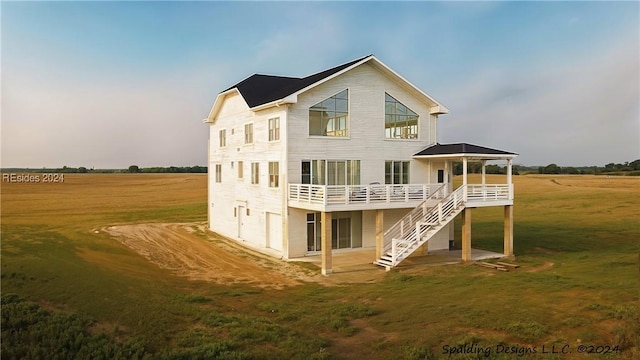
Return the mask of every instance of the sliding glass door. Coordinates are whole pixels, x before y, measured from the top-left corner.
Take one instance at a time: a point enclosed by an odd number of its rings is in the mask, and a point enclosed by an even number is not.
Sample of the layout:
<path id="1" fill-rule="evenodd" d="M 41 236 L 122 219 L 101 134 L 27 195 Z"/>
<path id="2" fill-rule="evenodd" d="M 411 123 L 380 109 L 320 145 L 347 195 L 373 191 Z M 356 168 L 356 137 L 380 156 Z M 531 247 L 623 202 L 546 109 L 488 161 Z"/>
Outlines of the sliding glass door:
<path id="1" fill-rule="evenodd" d="M 306 160 L 302 162 L 302 184 L 331 185 L 360 185 L 360 160 Z"/>

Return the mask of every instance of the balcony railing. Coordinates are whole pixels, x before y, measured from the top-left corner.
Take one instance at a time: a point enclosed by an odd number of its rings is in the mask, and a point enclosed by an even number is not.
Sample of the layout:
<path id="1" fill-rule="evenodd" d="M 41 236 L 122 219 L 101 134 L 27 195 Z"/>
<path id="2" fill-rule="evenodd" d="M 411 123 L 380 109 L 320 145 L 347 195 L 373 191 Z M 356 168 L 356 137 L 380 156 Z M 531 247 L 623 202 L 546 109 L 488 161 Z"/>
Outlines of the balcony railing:
<path id="1" fill-rule="evenodd" d="M 467 202 L 485 202 L 508 201 L 513 201 L 513 186 L 509 184 L 469 184 L 466 188 L 465 196 Z"/>
<path id="2" fill-rule="evenodd" d="M 380 206 L 380 208 L 401 208 L 409 206 L 415 206 L 428 199 L 433 200 L 440 200 L 448 195 L 448 184 L 410 184 L 394 185 L 373 183 L 368 185 L 330 185 L 288 184 L 288 198 L 290 206 L 314 209 L 362 209 Z M 513 184 L 467 184 L 463 190 L 463 201 L 470 206 L 475 207 L 513 204 Z"/>
<path id="3" fill-rule="evenodd" d="M 289 184 L 288 200 L 304 203 L 323 205 L 350 205 L 369 204 L 400 203 L 417 202 L 425 200 L 437 191 L 442 191 L 441 197 L 446 196 L 447 187 L 442 184 L 410 184 L 394 185 L 373 183 L 368 185 L 324 185 L 302 184 Z"/>

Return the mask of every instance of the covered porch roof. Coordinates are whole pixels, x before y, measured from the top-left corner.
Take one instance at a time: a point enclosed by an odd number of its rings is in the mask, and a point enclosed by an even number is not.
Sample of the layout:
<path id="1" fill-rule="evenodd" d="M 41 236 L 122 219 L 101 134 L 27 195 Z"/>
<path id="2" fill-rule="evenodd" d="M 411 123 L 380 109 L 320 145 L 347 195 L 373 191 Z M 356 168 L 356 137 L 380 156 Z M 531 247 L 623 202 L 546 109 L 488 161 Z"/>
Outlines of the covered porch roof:
<path id="1" fill-rule="evenodd" d="M 464 158 L 472 160 L 511 160 L 519 154 L 514 153 L 466 143 L 461 143 L 443 144 L 437 143 L 428 147 L 413 155 L 414 158 L 419 159 L 431 159 L 435 158 L 444 159 L 458 159 L 462 160 Z"/>

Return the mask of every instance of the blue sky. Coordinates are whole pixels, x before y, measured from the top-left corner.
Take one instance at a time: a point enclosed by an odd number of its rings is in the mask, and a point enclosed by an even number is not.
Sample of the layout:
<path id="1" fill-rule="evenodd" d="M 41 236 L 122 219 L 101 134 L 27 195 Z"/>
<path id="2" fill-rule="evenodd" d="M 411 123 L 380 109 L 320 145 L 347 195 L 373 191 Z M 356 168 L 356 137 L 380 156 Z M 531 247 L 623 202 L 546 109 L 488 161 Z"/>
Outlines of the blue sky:
<path id="1" fill-rule="evenodd" d="M 305 76 L 371 54 L 448 107 L 451 113 L 439 119 L 439 142 L 467 142 L 520 153 L 515 163 L 530 165 L 596 165 L 640 159 L 640 4 L 636 2 L 58 2 L 1 2 L 2 167 L 77 167 L 114 168 L 206 164 L 207 128 L 201 121 L 208 114 L 217 93 L 252 74 L 261 73 L 290 76 Z"/>

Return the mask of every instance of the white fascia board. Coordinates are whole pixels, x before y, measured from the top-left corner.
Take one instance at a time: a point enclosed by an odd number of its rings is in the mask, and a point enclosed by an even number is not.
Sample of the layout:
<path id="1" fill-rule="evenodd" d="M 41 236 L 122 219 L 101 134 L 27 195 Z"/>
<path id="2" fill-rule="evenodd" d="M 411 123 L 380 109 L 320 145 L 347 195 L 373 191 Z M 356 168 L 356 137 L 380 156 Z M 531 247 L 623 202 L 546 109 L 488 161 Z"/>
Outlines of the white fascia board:
<path id="1" fill-rule="evenodd" d="M 418 159 L 459 159 L 466 158 L 471 159 L 494 160 L 503 160 L 512 159 L 518 156 L 517 154 L 486 154 L 464 153 L 459 153 L 455 154 L 449 154 L 427 155 L 414 155 L 413 158 Z"/>
<path id="2" fill-rule="evenodd" d="M 396 72 L 385 64 L 379 60 L 375 56 L 371 56 L 372 59 L 384 69 L 391 74 L 412 88 L 422 96 L 435 104 L 435 105 L 430 108 L 430 114 L 448 114 L 449 110 L 432 97 L 426 93 Z"/>
<path id="3" fill-rule="evenodd" d="M 254 112 L 266 109 L 272 107 L 277 107 L 281 105 L 297 103 L 297 94 L 293 94 L 281 99 L 277 100 L 251 108 L 249 109 Z"/>
<path id="4" fill-rule="evenodd" d="M 319 85 L 339 76 L 348 71 L 362 64 L 367 62 L 371 59 L 376 59 L 372 54 L 358 62 L 342 70 L 320 80 L 288 96 L 287 98 L 293 96 L 297 99 L 297 96 L 302 93 Z"/>
<path id="5" fill-rule="evenodd" d="M 214 124 L 215 122 L 215 118 L 220 110 L 225 99 L 227 95 L 235 92 L 242 97 L 242 95 L 237 88 L 233 88 L 218 94 L 215 100 L 211 110 L 207 119 L 203 119 L 203 123 Z"/>

